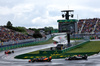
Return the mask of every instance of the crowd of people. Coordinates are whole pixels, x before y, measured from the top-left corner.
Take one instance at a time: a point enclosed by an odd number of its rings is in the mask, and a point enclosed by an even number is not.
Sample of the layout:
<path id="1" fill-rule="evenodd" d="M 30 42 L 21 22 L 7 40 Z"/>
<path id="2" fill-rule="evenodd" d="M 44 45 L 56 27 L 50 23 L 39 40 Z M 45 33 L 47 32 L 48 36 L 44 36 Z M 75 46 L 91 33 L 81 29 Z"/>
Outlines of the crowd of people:
<path id="1" fill-rule="evenodd" d="M 33 38 L 33 37 L 20 33 L 10 29 L 6 28 L 2 26 L 0 26 L 0 42 L 6 42 L 13 41 L 22 40 L 29 39 Z"/>
<path id="2" fill-rule="evenodd" d="M 83 23 L 84 23 L 84 19 L 80 19 L 82 20 L 79 20 L 78 25 L 78 31 L 80 31 Z"/>
<path id="3" fill-rule="evenodd" d="M 99 32 L 99 22 L 98 22 L 96 21 L 100 19 L 96 18 L 93 18 L 95 19 L 85 19 L 79 20 L 78 25 L 78 29 L 81 29 L 82 28 L 82 25 L 84 25 L 82 30 L 81 31 L 81 33 L 92 33 L 94 29 L 95 28 L 96 28 L 95 32 L 97 32 L 97 29 Z M 95 26 L 96 24 L 96 27 L 93 26 Z M 97 22 L 97 26 L 96 23 Z M 84 21 L 85 21 L 85 22 L 84 23 Z"/>
<path id="4" fill-rule="evenodd" d="M 94 32 L 97 33 L 99 33 L 100 35 L 100 19 L 98 19 L 98 21 L 96 25 L 96 28 Z"/>
<path id="5" fill-rule="evenodd" d="M 20 40 L 31 39 L 34 37 L 26 35 L 15 31 L 4 27 L 2 26 L 0 26 L 0 42 L 4 42 L 15 41 Z M 93 32 L 93 29 L 94 31 L 94 33 L 99 33 L 100 35 L 100 25 L 99 27 L 100 23 L 100 19 L 96 18 L 92 18 L 94 19 L 83 19 L 79 20 L 78 25 L 78 31 L 80 31 L 81 30 L 81 33 L 89 33 Z M 32 35 L 34 32 L 34 31 L 27 30 L 28 34 Z M 82 25 L 84 25 L 83 28 L 82 27 Z M 94 27 L 95 26 L 97 27 Z M 81 29 L 82 28 L 82 31 Z M 94 28 L 95 28 L 96 29 L 94 29 Z"/>

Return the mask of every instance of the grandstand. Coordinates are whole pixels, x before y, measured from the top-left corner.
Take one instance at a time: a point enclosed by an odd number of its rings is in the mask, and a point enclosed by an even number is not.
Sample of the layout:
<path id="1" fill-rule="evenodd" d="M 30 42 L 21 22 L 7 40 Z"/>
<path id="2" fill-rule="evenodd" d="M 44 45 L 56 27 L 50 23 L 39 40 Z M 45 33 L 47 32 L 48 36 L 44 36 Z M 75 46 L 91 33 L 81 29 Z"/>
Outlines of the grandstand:
<path id="1" fill-rule="evenodd" d="M 30 39 L 34 37 L 28 36 L 19 32 L 17 32 L 13 30 L 6 28 L 2 26 L 0 28 L 0 38 L 1 42 L 6 42 L 19 40 Z"/>
<path id="2" fill-rule="evenodd" d="M 80 19 L 78 22 L 78 30 L 77 37 L 89 36 L 93 36 L 91 37 L 98 39 L 96 38 L 100 38 L 100 25 L 99 27 L 100 23 L 100 19 L 98 18 L 92 18 L 94 19 L 90 18 L 92 19 Z M 3 27 L 5 26 L 0 26 L 0 44 L 2 44 L 2 42 L 9 42 L 10 43 L 14 41 L 15 42 L 19 42 L 17 41 L 21 42 L 18 40 L 23 40 L 27 41 L 31 40 L 32 42 L 34 40 L 35 42 L 35 38 L 34 38 L 31 36 L 30 36 L 23 34 L 19 32 L 17 32 L 13 30 Z M 35 32 L 33 31 L 32 31 L 28 29 L 27 28 L 27 33 L 30 35 L 31 35 Z M 45 37 L 44 33 L 43 36 L 44 37 Z"/>
<path id="3" fill-rule="evenodd" d="M 99 27 L 100 23 L 100 19 L 98 18 L 95 18 L 91 19 L 80 19 L 78 23 L 78 34 L 80 34 L 89 35 L 90 37 L 90 35 L 96 38 L 99 38 L 100 32 L 100 25 Z"/>
<path id="4" fill-rule="evenodd" d="M 98 18 L 94 18 L 92 19 L 80 19 L 78 23 L 78 30 L 79 34 L 95 34 L 100 32 L 99 28 L 100 29 L 99 25 L 100 21 L 100 19 Z"/>
<path id="5" fill-rule="evenodd" d="M 34 31 L 26 29 L 26 30 L 29 35 L 24 34 L 19 32 L 17 32 L 11 29 L 9 29 L 3 26 L 0 26 L 0 46 L 4 45 L 13 44 L 23 43 L 24 41 L 24 43 L 27 42 L 35 42 L 47 40 L 47 39 L 51 37 L 49 35 L 45 36 L 46 35 L 42 34 L 43 36 L 43 38 L 36 38 L 36 39 L 32 36 L 34 32 Z M 45 38 L 46 37 L 48 38 Z"/>

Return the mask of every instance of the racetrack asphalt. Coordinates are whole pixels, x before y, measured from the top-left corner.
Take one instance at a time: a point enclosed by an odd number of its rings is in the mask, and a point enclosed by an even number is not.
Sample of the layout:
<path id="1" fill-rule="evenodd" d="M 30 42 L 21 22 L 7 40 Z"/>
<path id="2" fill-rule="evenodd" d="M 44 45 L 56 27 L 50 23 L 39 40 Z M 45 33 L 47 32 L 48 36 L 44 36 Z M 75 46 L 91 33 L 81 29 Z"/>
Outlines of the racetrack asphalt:
<path id="1" fill-rule="evenodd" d="M 6 55 L 8 54 L 5 55 L 4 53 L 5 51 L 0 52 L 0 66 L 100 66 L 100 53 L 98 54 L 92 55 L 94 56 L 90 56 L 89 55 L 88 60 L 74 60 L 70 61 L 63 59 L 52 59 L 52 61 L 50 62 L 42 62 L 28 63 L 28 60 L 30 59 L 14 59 L 15 56 L 18 55 L 26 53 L 33 51 L 39 50 L 42 49 L 52 47 L 56 45 L 53 44 L 48 44 L 44 45 L 35 46 L 27 47 L 26 47 L 14 49 L 11 49 L 15 51 L 15 53 L 14 54 L 10 54 Z"/>

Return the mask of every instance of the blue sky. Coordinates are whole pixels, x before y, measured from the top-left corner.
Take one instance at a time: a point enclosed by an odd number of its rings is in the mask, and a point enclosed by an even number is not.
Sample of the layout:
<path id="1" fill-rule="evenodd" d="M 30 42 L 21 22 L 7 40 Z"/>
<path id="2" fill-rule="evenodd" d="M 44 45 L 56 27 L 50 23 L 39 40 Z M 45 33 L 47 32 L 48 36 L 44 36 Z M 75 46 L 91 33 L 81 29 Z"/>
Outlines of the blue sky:
<path id="1" fill-rule="evenodd" d="M 74 14 L 74 19 L 78 19 L 76 18 L 80 19 L 93 18 L 100 18 L 100 13 L 99 15 L 100 11 L 100 0 L 0 0 L 0 25 L 7 25 L 5 24 L 9 21 L 12 21 L 10 22 L 14 25 L 12 26 L 20 26 L 28 28 L 42 28 L 47 26 L 47 27 L 51 26 L 55 28 L 58 28 L 58 25 L 57 20 L 60 19 L 64 19 L 60 16 L 62 15 L 61 10 L 65 10 L 69 9 L 74 10 L 74 13 L 71 14 Z"/>

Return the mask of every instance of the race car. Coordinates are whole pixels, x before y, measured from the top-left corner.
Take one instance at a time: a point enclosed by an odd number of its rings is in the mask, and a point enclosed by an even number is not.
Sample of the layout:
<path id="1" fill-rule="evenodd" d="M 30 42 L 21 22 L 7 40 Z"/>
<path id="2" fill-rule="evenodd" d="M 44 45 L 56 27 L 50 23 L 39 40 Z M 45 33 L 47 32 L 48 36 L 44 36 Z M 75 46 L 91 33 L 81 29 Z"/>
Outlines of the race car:
<path id="1" fill-rule="evenodd" d="M 5 54 L 10 54 L 15 52 L 13 51 L 8 51 L 10 50 L 6 51 L 5 50 Z"/>
<path id="2" fill-rule="evenodd" d="M 59 42 L 55 41 L 52 43 L 56 44 Z"/>
<path id="3" fill-rule="evenodd" d="M 39 58 L 35 58 L 31 59 L 28 61 L 29 63 L 32 62 L 50 62 L 52 58 L 52 57 L 47 58 L 43 57 Z"/>
<path id="4" fill-rule="evenodd" d="M 70 57 L 66 57 L 65 60 L 87 60 L 87 55 L 83 55 L 85 56 L 76 56 Z"/>

